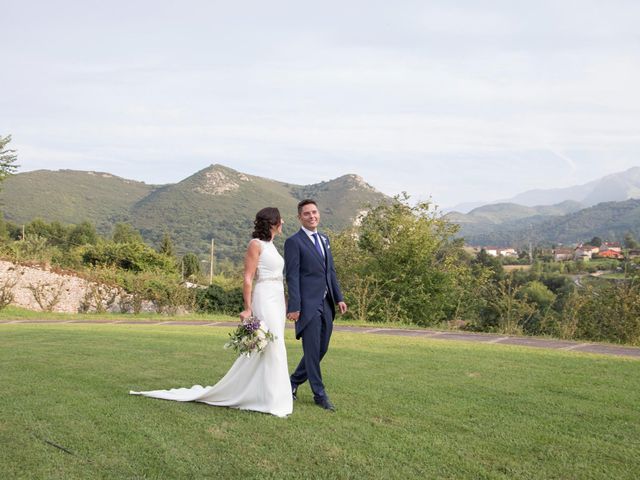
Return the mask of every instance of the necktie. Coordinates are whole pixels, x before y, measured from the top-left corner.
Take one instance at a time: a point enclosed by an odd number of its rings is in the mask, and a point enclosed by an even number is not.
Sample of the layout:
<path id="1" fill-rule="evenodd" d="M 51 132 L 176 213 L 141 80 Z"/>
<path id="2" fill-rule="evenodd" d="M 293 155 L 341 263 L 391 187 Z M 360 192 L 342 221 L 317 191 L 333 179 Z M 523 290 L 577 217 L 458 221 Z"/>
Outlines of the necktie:
<path id="1" fill-rule="evenodd" d="M 321 256 L 324 257 L 324 252 L 319 242 L 319 235 L 316 233 L 312 234 L 312 235 L 314 238 L 314 242 L 316 249 Z"/>

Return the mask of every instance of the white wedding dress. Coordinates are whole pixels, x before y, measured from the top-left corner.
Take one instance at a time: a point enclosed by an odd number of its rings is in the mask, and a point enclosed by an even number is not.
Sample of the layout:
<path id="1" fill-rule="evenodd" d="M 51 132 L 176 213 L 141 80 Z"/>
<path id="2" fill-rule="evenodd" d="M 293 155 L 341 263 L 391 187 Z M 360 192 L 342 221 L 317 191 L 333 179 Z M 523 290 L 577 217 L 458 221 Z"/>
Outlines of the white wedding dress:
<path id="1" fill-rule="evenodd" d="M 293 404 L 284 337 L 284 332 L 286 312 L 284 295 L 283 274 L 284 260 L 271 241 L 252 240 L 260 243 L 261 249 L 252 299 L 252 310 L 254 315 L 263 322 L 276 338 L 260 353 L 254 354 L 250 357 L 240 355 L 227 373 L 216 385 L 204 387 L 199 385 L 188 388 L 139 392 L 130 391 L 131 394 L 176 401 L 193 401 L 206 403 L 211 405 L 258 411 L 284 417 L 292 413 Z"/>

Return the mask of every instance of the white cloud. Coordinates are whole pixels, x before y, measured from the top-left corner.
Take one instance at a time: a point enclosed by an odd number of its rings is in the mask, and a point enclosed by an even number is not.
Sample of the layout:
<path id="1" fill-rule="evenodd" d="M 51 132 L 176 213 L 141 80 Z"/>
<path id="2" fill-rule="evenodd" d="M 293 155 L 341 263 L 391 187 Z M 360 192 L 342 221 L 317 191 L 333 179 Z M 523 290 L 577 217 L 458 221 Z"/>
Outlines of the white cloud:
<path id="1" fill-rule="evenodd" d="M 229 163 L 235 168 L 297 184 L 323 180 L 345 173 L 357 173 L 388 194 L 406 190 L 419 197 L 431 194 L 441 204 L 505 197 L 526 189 L 586 180 L 637 164 L 640 151 L 640 92 L 640 60 L 636 21 L 640 4 L 625 1 L 601 2 L 464 2 L 451 6 L 450 2 L 330 2 L 314 5 L 297 2 L 185 2 L 179 10 L 164 2 L 119 2 L 89 7 L 83 2 L 65 1 L 41 5 L 41 15 L 33 18 L 28 1 L 8 6 L 6 27 L 0 34 L 0 53 L 4 59 L 0 103 L 0 132 L 12 133 L 24 168 L 70 168 L 102 170 L 154 183 L 177 181 L 212 162 Z M 570 173 L 560 178 L 548 175 L 560 158 Z"/>

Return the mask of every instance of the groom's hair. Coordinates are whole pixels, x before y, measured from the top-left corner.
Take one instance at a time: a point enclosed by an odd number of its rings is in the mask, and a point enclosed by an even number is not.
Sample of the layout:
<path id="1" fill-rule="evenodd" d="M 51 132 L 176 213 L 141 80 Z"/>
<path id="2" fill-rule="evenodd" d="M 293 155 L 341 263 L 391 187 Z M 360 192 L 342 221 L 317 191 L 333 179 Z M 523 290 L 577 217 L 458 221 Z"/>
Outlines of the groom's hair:
<path id="1" fill-rule="evenodd" d="M 299 202 L 297 207 L 298 209 L 298 215 L 300 215 L 302 211 L 303 207 L 309 204 L 312 204 L 318 207 L 317 203 L 315 200 L 311 199 L 305 199 Z"/>

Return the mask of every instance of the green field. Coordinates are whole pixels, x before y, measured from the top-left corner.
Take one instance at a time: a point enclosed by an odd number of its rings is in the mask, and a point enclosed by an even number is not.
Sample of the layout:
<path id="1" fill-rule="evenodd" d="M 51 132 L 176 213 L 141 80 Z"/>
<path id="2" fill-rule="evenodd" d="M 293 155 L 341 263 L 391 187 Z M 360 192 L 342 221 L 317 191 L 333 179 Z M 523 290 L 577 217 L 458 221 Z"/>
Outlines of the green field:
<path id="1" fill-rule="evenodd" d="M 236 321 L 239 317 L 232 317 L 228 315 L 211 313 L 207 314 L 190 313 L 186 315 L 169 316 L 165 314 L 149 313 L 132 314 L 130 313 L 78 313 L 46 312 L 31 310 L 11 305 L 0 310 L 0 320 L 47 320 L 70 321 L 97 321 L 101 320 L 116 321 L 146 321 L 151 322 L 184 321 L 223 322 Z"/>
<path id="2" fill-rule="evenodd" d="M 221 348 L 229 329 L 213 327 L 102 325 L 0 325 L 0 470 L 3 478 L 83 479 L 154 478 L 288 478 L 615 479 L 636 479 L 640 470 L 640 363 L 636 360 L 555 351 L 386 336 L 336 333 L 323 366 L 328 390 L 339 411 L 333 414 L 314 406 L 309 388 L 303 387 L 291 417 L 282 419 L 262 414 L 191 403 L 170 402 L 127 395 L 129 389 L 152 389 L 213 383 L 225 373 L 234 356 Z M 291 366 L 300 356 L 300 346 L 287 331 Z"/>
<path id="3" fill-rule="evenodd" d="M 26 320 L 72 322 L 78 321 L 83 322 L 94 322 L 99 323 L 104 321 L 113 322 L 143 322 L 148 323 L 175 322 L 200 322 L 204 323 L 225 322 L 237 322 L 240 317 L 217 313 L 192 313 L 177 315 L 150 313 L 133 314 L 129 313 L 76 313 L 46 312 L 29 310 L 11 305 L 0 310 L 0 321 Z M 335 325 L 365 327 L 422 330 L 426 328 L 413 324 L 397 322 L 368 322 L 351 319 L 346 320 L 340 315 L 335 321 Z M 445 324 L 430 326 L 428 330 L 452 330 Z"/>

